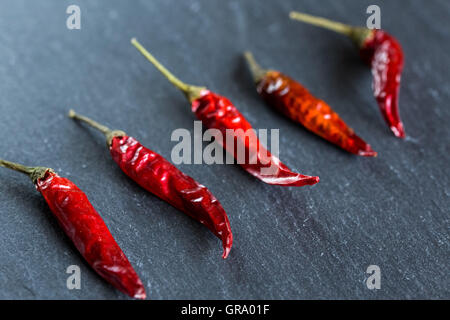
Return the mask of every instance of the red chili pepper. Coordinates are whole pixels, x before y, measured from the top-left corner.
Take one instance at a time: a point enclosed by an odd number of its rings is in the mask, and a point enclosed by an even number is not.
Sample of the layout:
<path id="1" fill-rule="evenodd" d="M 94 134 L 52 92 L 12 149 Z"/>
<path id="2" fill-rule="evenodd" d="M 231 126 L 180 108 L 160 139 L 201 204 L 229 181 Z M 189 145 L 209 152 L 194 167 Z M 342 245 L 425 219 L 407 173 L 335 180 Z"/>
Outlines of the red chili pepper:
<path id="1" fill-rule="evenodd" d="M 112 130 L 86 117 L 76 114 L 72 109 L 68 115 L 73 119 L 81 120 L 105 134 L 112 157 L 126 175 L 136 182 L 143 188 L 169 203 L 189 216 L 203 224 L 215 234 L 223 242 L 223 258 L 227 258 L 232 246 L 233 238 L 229 221 L 225 211 L 219 202 L 208 189 L 179 170 L 160 155 L 142 146 L 135 138 L 127 136 L 124 131 Z"/>
<path id="2" fill-rule="evenodd" d="M 377 154 L 369 145 L 354 133 L 331 107 L 323 101 L 311 95 L 310 92 L 299 83 L 278 71 L 262 69 L 256 62 L 253 56 L 250 52 L 246 52 L 245 55 L 257 87 L 257 91 L 265 100 L 291 119 L 301 124 L 309 130 L 349 152 L 363 156 L 376 156 Z"/>
<path id="3" fill-rule="evenodd" d="M 31 178 L 37 189 L 43 196 L 62 228 L 91 267 L 103 278 L 121 291 L 134 298 L 145 299 L 146 295 L 144 286 L 125 255 L 114 239 L 103 220 L 93 207 L 86 196 L 74 183 L 67 179 L 59 176 L 51 168 L 37 167 L 28 167 L 0 159 L 0 165 L 26 174 Z"/>
<path id="4" fill-rule="evenodd" d="M 404 60 L 402 48 L 397 40 L 386 32 L 382 30 L 373 30 L 362 27 L 355 27 L 313 16 L 297 12 L 291 12 L 290 18 L 329 29 L 346 35 L 352 39 L 352 40 L 360 50 L 360 54 L 363 60 L 371 66 L 373 78 L 373 91 L 383 116 L 385 120 L 396 137 L 405 138 L 405 132 L 404 127 L 399 115 L 398 104 L 401 75 L 403 67 Z"/>
<path id="5" fill-rule="evenodd" d="M 131 42 L 172 84 L 183 92 L 191 103 L 192 110 L 196 115 L 208 128 L 217 129 L 222 133 L 223 137 L 230 135 L 229 128 L 235 133 L 232 138 L 234 142 L 233 145 L 228 144 L 226 140 L 218 141 L 225 149 L 237 159 L 239 164 L 248 172 L 252 175 L 266 183 L 274 185 L 289 186 L 297 186 L 312 185 L 319 182 L 319 177 L 307 176 L 293 172 L 276 157 L 263 147 L 252 128 L 250 124 L 231 102 L 226 98 L 210 91 L 204 87 L 193 86 L 182 82 L 172 74 L 151 55 L 134 37 Z M 238 150 L 242 150 L 241 147 L 245 150 L 245 161 L 241 161 Z M 248 139 L 244 136 L 236 133 L 239 129 L 248 133 Z"/>

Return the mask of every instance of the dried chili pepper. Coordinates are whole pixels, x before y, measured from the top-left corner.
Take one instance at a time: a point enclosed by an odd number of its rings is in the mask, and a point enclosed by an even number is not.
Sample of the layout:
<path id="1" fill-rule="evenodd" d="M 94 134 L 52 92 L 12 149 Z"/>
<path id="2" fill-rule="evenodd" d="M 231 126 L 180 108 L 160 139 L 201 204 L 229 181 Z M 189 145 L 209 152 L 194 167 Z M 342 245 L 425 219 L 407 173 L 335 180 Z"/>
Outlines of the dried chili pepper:
<path id="1" fill-rule="evenodd" d="M 245 56 L 257 87 L 258 93 L 270 104 L 294 121 L 298 122 L 311 131 L 334 144 L 351 153 L 363 156 L 376 156 L 377 154 L 369 145 L 354 133 L 331 107 L 323 101 L 310 94 L 310 92 L 299 83 L 278 71 L 262 69 L 256 62 L 253 56 L 250 52 L 246 52 Z"/>
<path id="2" fill-rule="evenodd" d="M 73 182 L 60 176 L 51 169 L 43 167 L 28 167 L 0 159 L 0 166 L 12 169 L 26 174 L 31 178 L 37 189 L 42 195 L 62 228 L 91 267 L 102 277 L 118 289 L 132 297 L 142 299 L 146 298 L 145 288 L 125 255 L 114 239 L 104 221 L 91 204 L 86 196 Z"/>
<path id="3" fill-rule="evenodd" d="M 73 119 L 81 120 L 105 134 L 112 157 L 126 175 L 136 182 L 143 188 L 169 203 L 189 216 L 203 224 L 222 240 L 223 248 L 223 258 L 227 258 L 232 246 L 233 238 L 229 221 L 225 211 L 219 202 L 207 188 L 182 172 L 160 155 L 142 146 L 135 138 L 127 136 L 125 132 L 117 130 L 112 130 L 86 117 L 77 114 L 71 109 L 69 115 Z"/>
<path id="4" fill-rule="evenodd" d="M 290 17 L 310 24 L 326 28 L 345 35 L 351 38 L 360 51 L 360 55 L 364 62 L 371 66 L 373 78 L 373 87 L 374 95 L 377 101 L 382 114 L 385 120 L 396 137 L 405 138 L 405 132 L 403 124 L 400 118 L 398 106 L 400 83 L 404 60 L 402 48 L 397 40 L 385 31 L 376 29 L 372 30 L 364 27 L 355 27 L 298 12 L 291 12 Z"/>
<path id="5" fill-rule="evenodd" d="M 304 175 L 293 172 L 276 157 L 263 147 L 253 130 L 251 125 L 230 101 L 226 98 L 210 91 L 204 87 L 192 86 L 181 81 L 172 74 L 151 55 L 134 37 L 131 42 L 172 84 L 183 92 L 191 104 L 191 109 L 202 122 L 210 129 L 218 129 L 224 137 L 230 135 L 230 130 L 234 132 L 245 132 L 249 133 L 248 139 L 242 135 L 236 134 L 232 137 L 234 144 L 227 143 L 226 139 L 219 141 L 225 149 L 237 159 L 239 163 L 247 172 L 266 183 L 274 185 L 289 186 L 297 186 L 312 185 L 319 182 L 319 177 L 309 176 Z M 238 151 L 242 146 L 245 150 L 246 154 L 246 159 L 240 163 Z"/>

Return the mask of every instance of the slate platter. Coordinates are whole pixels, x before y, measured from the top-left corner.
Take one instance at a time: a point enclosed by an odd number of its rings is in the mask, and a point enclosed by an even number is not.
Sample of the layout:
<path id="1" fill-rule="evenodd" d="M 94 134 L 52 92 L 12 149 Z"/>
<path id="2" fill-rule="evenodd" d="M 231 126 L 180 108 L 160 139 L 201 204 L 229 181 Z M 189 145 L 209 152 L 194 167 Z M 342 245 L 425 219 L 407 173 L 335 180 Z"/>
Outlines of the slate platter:
<path id="1" fill-rule="evenodd" d="M 371 92 L 371 75 L 348 40 L 337 34 L 288 20 L 289 10 L 295 9 L 357 25 L 365 25 L 367 7 L 375 1 L 268 1 L 247 0 L 61 1 L 2 0 L 0 6 L 0 104 L 1 157 L 26 164 L 50 166 L 72 180 L 87 193 L 145 283 L 150 299 L 358 299 L 449 298 L 449 156 L 450 88 L 447 70 L 450 63 L 449 1 L 376 1 L 381 9 L 382 27 L 398 37 L 407 56 L 401 92 L 401 112 L 408 136 L 404 141 L 394 138 L 382 120 Z M 293 169 L 322 177 L 315 187 L 293 188 L 272 187 L 256 180 L 235 165 L 179 165 L 181 169 L 211 189 L 228 212 L 235 240 L 229 259 L 222 261 L 220 243 L 206 228 L 130 182 L 109 157 L 102 135 L 65 117 L 69 107 L 126 132 L 169 159 L 175 143 L 170 140 L 171 132 L 179 127 L 192 131 L 194 118 L 185 99 L 128 43 L 134 35 L 184 81 L 206 86 L 229 97 L 256 128 L 280 128 L 280 158 Z M 127 299 L 91 271 L 58 226 L 42 198 L 24 176 L 4 169 L 0 170 L 0 299 Z M 332 106 L 380 154 L 375 160 L 352 156 L 327 143 L 270 109 L 256 94 L 240 53 L 251 49 L 262 65 L 287 72 Z M 73 3 L 81 7 L 81 30 L 66 29 L 66 8 Z M 67 266 L 78 265 L 81 269 L 81 290 L 67 290 Z M 375 264 L 381 268 L 381 290 L 368 290 L 366 268 Z"/>

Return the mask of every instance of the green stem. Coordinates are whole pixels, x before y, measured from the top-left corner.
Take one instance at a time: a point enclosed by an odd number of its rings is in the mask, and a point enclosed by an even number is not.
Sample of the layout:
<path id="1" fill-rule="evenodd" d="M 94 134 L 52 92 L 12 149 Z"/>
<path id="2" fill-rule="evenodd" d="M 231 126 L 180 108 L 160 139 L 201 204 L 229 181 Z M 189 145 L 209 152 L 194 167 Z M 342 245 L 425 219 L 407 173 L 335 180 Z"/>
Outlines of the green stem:
<path id="1" fill-rule="evenodd" d="M 0 166 L 20 172 L 25 174 L 30 175 L 33 171 L 36 168 L 26 166 L 16 163 L 0 159 Z"/>
<path id="2" fill-rule="evenodd" d="M 292 11 L 290 14 L 291 19 L 300 21 L 320 27 L 326 28 L 345 35 L 350 36 L 354 27 L 327 19 L 310 15 L 304 13 Z"/>
<path id="3" fill-rule="evenodd" d="M 31 167 L 16 163 L 0 159 L 0 166 L 6 168 L 19 172 L 23 173 L 30 177 L 35 184 L 38 179 L 39 179 L 44 177 L 46 172 L 49 171 L 53 172 L 53 170 L 49 168 L 41 167 Z"/>
<path id="4" fill-rule="evenodd" d="M 70 109 L 68 115 L 70 118 L 84 122 L 90 126 L 96 129 L 104 134 L 107 140 L 107 145 L 110 146 L 114 137 L 125 136 L 126 136 L 126 133 L 122 131 L 118 130 L 112 130 L 106 126 L 103 125 L 85 116 L 77 114 L 74 110 Z"/>
<path id="5" fill-rule="evenodd" d="M 131 42 L 145 58 L 151 62 L 174 86 L 180 90 L 185 94 L 189 101 L 195 100 L 201 96 L 201 91 L 205 89 L 204 87 L 200 87 L 187 84 L 183 82 L 175 76 L 167 69 L 149 52 L 138 42 L 136 38 L 132 38 Z"/>
<path id="6" fill-rule="evenodd" d="M 351 38 L 354 43 L 359 47 L 362 47 L 367 39 L 373 35 L 374 31 L 367 28 L 361 27 L 356 27 L 345 24 L 327 19 L 299 12 L 292 11 L 290 14 L 290 19 L 301 21 L 313 25 L 331 30 L 345 35 Z"/>
<path id="7" fill-rule="evenodd" d="M 244 56 L 246 60 L 252 75 L 255 82 L 255 83 L 259 83 L 265 76 L 267 74 L 268 70 L 262 68 L 256 61 L 252 53 L 248 51 L 244 52 Z"/>

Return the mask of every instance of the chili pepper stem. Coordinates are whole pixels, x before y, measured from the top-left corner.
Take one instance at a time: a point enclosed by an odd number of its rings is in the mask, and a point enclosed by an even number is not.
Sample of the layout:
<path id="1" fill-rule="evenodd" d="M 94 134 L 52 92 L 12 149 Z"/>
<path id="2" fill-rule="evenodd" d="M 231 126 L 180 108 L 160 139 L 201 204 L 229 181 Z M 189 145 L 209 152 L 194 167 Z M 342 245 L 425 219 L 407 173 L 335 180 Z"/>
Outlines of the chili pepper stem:
<path id="1" fill-rule="evenodd" d="M 249 67 L 251 73 L 255 82 L 255 83 L 259 83 L 265 76 L 267 74 L 268 70 L 262 68 L 256 61 L 252 53 L 248 51 L 244 52 L 244 56 L 246 60 Z"/>
<path id="2" fill-rule="evenodd" d="M 106 138 L 108 147 L 110 146 L 114 137 L 125 136 L 126 134 L 125 132 L 118 130 L 112 130 L 106 126 L 103 125 L 85 116 L 80 115 L 76 113 L 73 109 L 70 109 L 68 115 L 70 118 L 84 122 L 90 126 L 96 129 L 104 134 Z"/>
<path id="3" fill-rule="evenodd" d="M 337 22 L 327 19 L 319 17 L 314 16 L 300 12 L 292 11 L 289 15 L 291 19 L 300 21 L 320 27 L 326 28 L 345 35 L 350 36 L 352 32 L 353 27 L 352 26 Z"/>
<path id="4" fill-rule="evenodd" d="M 46 172 L 49 171 L 53 171 L 52 169 L 43 167 L 30 167 L 26 166 L 16 163 L 0 159 L 0 166 L 6 168 L 19 172 L 23 173 L 30 177 L 33 182 L 35 183 L 38 179 L 43 178 Z"/>
<path id="5" fill-rule="evenodd" d="M 190 85 L 183 82 L 174 75 L 167 69 L 149 52 L 138 42 L 136 38 L 132 38 L 131 42 L 145 58 L 151 62 L 173 85 L 184 93 L 189 101 L 191 102 L 195 100 L 201 96 L 201 92 L 207 88 L 196 86 Z"/>
<path id="6" fill-rule="evenodd" d="M 359 47 L 361 47 L 367 39 L 373 35 L 373 31 L 367 28 L 361 27 L 356 27 L 345 24 L 327 19 L 299 12 L 293 11 L 289 15 L 291 19 L 304 22 L 309 24 L 331 30 L 345 35 L 351 38 L 354 43 Z"/>
<path id="7" fill-rule="evenodd" d="M 25 174 L 30 175 L 31 173 L 35 168 L 22 165 L 17 163 L 11 162 L 4 160 L 0 159 L 0 166 L 17 171 Z"/>

